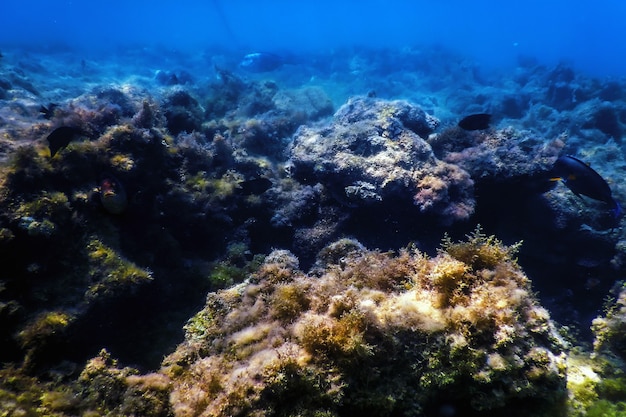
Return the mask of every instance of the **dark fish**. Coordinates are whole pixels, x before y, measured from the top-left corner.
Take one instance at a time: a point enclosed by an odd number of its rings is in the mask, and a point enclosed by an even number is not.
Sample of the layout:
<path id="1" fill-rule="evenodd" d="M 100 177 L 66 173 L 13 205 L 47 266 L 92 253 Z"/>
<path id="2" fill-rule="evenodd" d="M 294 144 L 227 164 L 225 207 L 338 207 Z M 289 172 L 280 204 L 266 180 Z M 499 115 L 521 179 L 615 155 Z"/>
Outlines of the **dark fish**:
<path id="1" fill-rule="evenodd" d="M 610 205 L 613 216 L 617 218 L 622 214 L 621 204 L 612 197 L 612 192 L 608 184 L 597 172 L 584 162 L 574 157 L 566 155 L 558 158 L 551 170 L 552 181 L 556 181 L 561 180 L 572 192 L 578 196 L 583 195 L 596 200 L 604 202 Z"/>
<path id="2" fill-rule="evenodd" d="M 477 113 L 479 114 L 474 114 L 464 117 L 458 124 L 459 127 L 465 130 L 471 131 L 474 130 L 483 130 L 489 128 L 490 123 L 491 119 L 491 115 L 486 113 Z"/>
<path id="3" fill-rule="evenodd" d="M 269 179 L 262 177 L 252 179 L 240 182 L 237 192 L 242 195 L 258 195 L 263 193 L 272 186 L 272 182 Z"/>
<path id="4" fill-rule="evenodd" d="M 246 54 L 240 64 L 240 67 L 252 72 L 265 72 L 272 71 L 283 65 L 285 61 L 282 57 L 275 54 L 262 52 Z"/>
<path id="5" fill-rule="evenodd" d="M 47 107 L 43 105 L 40 106 L 39 111 L 43 116 L 45 119 L 49 120 L 54 116 L 54 112 L 58 105 L 54 103 L 50 103 Z"/>
<path id="6" fill-rule="evenodd" d="M 53 132 L 48 135 L 47 140 L 49 142 L 49 146 L 50 152 L 52 157 L 61 149 L 67 146 L 75 137 L 82 132 L 78 129 L 73 127 L 67 126 L 63 126 L 56 128 Z"/>

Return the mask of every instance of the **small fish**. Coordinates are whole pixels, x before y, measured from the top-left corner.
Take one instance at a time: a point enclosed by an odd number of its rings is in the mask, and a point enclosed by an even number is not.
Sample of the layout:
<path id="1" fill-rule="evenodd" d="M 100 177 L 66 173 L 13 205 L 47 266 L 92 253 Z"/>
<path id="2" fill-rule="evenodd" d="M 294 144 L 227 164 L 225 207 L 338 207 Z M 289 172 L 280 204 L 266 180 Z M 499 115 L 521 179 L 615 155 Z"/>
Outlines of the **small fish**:
<path id="1" fill-rule="evenodd" d="M 242 195 L 260 195 L 266 191 L 272 186 L 272 182 L 268 179 L 264 177 L 256 178 L 240 182 L 237 192 Z"/>
<path id="2" fill-rule="evenodd" d="M 240 67 L 252 72 L 267 72 L 275 70 L 284 64 L 285 60 L 280 56 L 275 54 L 263 52 L 258 52 L 245 55 L 243 59 L 239 65 Z"/>
<path id="3" fill-rule="evenodd" d="M 458 124 L 459 127 L 465 130 L 471 131 L 474 130 L 484 130 L 490 127 L 491 115 L 486 113 L 480 113 L 476 114 L 469 115 L 463 118 Z"/>
<path id="4" fill-rule="evenodd" d="M 111 175 L 103 175 L 100 181 L 99 191 L 101 203 L 105 210 L 112 214 L 120 214 L 125 211 L 128 202 L 125 190 L 121 183 L 116 178 Z"/>
<path id="5" fill-rule="evenodd" d="M 39 111 L 42 114 L 45 119 L 49 120 L 54 116 L 54 112 L 58 105 L 54 103 L 49 103 L 47 107 L 43 105 L 40 106 Z"/>
<path id="6" fill-rule="evenodd" d="M 584 162 L 572 156 L 566 155 L 558 158 L 551 170 L 551 181 L 562 181 L 572 192 L 578 196 L 583 195 L 596 200 L 604 202 L 610 205 L 612 214 L 616 218 L 620 217 L 622 213 L 622 208 L 618 201 L 612 197 L 612 192 L 608 184 L 597 172 Z"/>
<path id="7" fill-rule="evenodd" d="M 77 136 L 81 134 L 80 129 L 68 126 L 63 126 L 56 128 L 53 132 L 48 135 L 47 140 L 49 144 L 50 154 L 51 152 L 51 158 L 61 149 L 65 147 Z"/>

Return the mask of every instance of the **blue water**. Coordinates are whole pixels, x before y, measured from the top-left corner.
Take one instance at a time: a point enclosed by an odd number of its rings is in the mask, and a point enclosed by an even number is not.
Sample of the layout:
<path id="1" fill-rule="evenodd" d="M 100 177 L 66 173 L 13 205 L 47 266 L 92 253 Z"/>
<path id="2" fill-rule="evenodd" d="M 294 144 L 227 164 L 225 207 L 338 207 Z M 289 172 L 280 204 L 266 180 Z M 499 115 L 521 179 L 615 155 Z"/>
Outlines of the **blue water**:
<path id="1" fill-rule="evenodd" d="M 86 49 L 96 53 L 114 48 L 158 45 L 175 50 L 191 52 L 217 47 L 236 50 L 256 50 L 301 52 L 312 51 L 320 52 L 342 47 L 363 46 L 398 48 L 427 44 L 438 44 L 463 53 L 485 68 L 506 68 L 514 65 L 518 56 L 531 56 L 548 65 L 564 60 L 579 70 L 593 76 L 620 76 L 626 72 L 626 35 L 623 24 L 626 20 L 626 3 L 618 0 L 577 1 L 545 1 L 540 0 L 499 2 L 486 0 L 394 1 L 383 0 L 343 1 L 320 0 L 305 2 L 286 0 L 251 1 L 247 0 L 179 0 L 175 1 L 119 0 L 102 1 L 2 0 L 0 7 L 0 47 L 19 45 L 25 48 L 44 48 L 67 47 Z"/>

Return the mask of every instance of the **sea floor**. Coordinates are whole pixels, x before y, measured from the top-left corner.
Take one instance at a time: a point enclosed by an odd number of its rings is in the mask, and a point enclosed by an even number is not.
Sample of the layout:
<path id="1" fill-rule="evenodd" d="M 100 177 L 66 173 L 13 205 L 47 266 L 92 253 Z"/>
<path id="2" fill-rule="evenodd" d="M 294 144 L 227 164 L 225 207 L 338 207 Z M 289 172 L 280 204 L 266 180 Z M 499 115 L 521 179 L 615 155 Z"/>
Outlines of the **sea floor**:
<path id="1" fill-rule="evenodd" d="M 270 71 L 252 70 L 241 64 L 246 52 L 209 50 L 194 53 L 139 47 L 98 54 L 93 51 L 2 49 L 0 61 L 0 252 L 6 261 L 0 280 L 0 360 L 23 378 L 15 387 L 3 386 L 4 410 L 19 410 L 13 394 L 30 383 L 89 379 L 86 361 L 95 369 L 118 369 L 108 382 L 126 380 L 136 373 L 152 376 L 151 394 L 176 404 L 176 395 L 195 395 L 182 389 L 203 366 L 183 354 L 229 361 L 217 345 L 205 346 L 207 334 L 236 333 L 232 354 L 242 345 L 264 343 L 273 333 L 255 316 L 254 332 L 242 333 L 244 319 L 217 317 L 222 308 L 262 309 L 248 300 L 234 301 L 237 286 L 254 284 L 269 305 L 279 291 L 328 291 L 301 278 L 328 277 L 335 270 L 354 268 L 353 250 L 376 263 L 387 271 L 381 252 L 405 259 L 408 276 L 394 270 L 388 274 L 425 290 L 411 276 L 444 264 L 452 241 L 466 240 L 502 254 L 496 263 L 485 262 L 497 277 L 501 262 L 530 301 L 511 301 L 521 312 L 545 310 L 550 315 L 541 337 L 565 339 L 545 345 L 520 335 L 520 343 L 548 349 L 552 367 L 574 346 L 591 353 L 600 333 L 591 330 L 592 321 L 603 314 L 612 329 L 621 328 L 615 315 L 626 270 L 626 234 L 611 204 L 589 197 L 589 188 L 576 195 L 561 181 L 554 181 L 552 168 L 559 155 L 575 155 L 600 175 L 597 185 L 608 184 L 614 199 L 626 205 L 626 185 L 620 180 L 626 164 L 622 139 L 626 125 L 626 80 L 594 79 L 567 65 L 546 66 L 531 57 L 520 57 L 516 68 L 486 69 L 457 53 L 437 47 L 424 46 L 397 50 L 355 48 L 283 57 Z M 91 411 L 97 401 L 110 401 L 97 412 L 129 413 L 133 405 L 120 405 L 110 398 L 94 400 L 92 391 L 82 397 L 87 407 L 60 397 L 61 406 L 40 398 L 26 401 L 22 408 L 51 410 L 60 415 Z M 298 380 L 302 389 L 324 391 L 310 415 L 336 415 L 362 409 L 352 392 L 341 405 L 330 394 L 340 387 L 309 385 L 307 378 Z M 418 409 L 430 415 L 460 416 L 459 405 L 469 401 L 463 394 L 449 404 L 438 393 L 426 395 Z M 379 314 L 366 303 L 385 304 L 361 288 L 352 272 L 346 276 L 354 289 L 341 287 L 336 297 L 361 297 L 361 314 Z M 266 320 L 294 319 L 317 300 L 295 297 Z M 187 400 L 149 415 L 199 415 L 202 405 Z M 489 127 L 467 131 L 456 125 L 463 117 L 479 113 L 492 114 Z M 341 313 L 328 313 L 335 319 L 306 317 L 304 323 L 345 327 Z M 521 399 L 504 393 L 502 401 L 482 408 L 500 412 Z M 339 351 L 329 342 L 302 346 L 331 357 Z M 368 334 L 370 345 L 402 350 L 396 342 Z M 400 395 L 384 406 L 398 413 L 409 413 Z M 564 382 L 560 369 L 546 376 L 560 393 Z M 340 361 L 342 371 L 324 367 L 327 377 L 348 374 L 351 367 Z M 243 415 L 254 407 L 247 402 L 241 410 L 230 403 L 229 412 Z M 486 356 L 495 362 L 508 355 L 500 347 Z M 292 331 L 274 337 L 299 339 L 301 326 Z M 488 415 L 473 401 L 471 415 Z M 416 333 L 435 331 L 420 321 Z M 249 394 L 269 401 L 257 386 Z M 402 291 L 393 284 L 375 291 Z M 432 266 L 411 251 L 433 258 Z M 356 349 L 340 355 L 370 355 Z M 179 387 L 169 391 L 167 378 Z M 304 402 L 289 411 L 298 414 Z M 463 376 L 449 383 L 462 384 Z"/>

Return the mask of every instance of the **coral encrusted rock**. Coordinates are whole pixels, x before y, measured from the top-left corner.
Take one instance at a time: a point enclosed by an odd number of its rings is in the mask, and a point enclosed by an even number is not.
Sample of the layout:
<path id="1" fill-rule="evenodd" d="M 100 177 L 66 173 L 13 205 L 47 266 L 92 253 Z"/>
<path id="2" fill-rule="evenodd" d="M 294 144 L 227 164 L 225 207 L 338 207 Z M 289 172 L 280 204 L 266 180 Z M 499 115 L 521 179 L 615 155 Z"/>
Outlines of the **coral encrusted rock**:
<path id="1" fill-rule="evenodd" d="M 349 206 L 357 206 L 395 202 L 411 202 L 423 213 L 436 215 L 445 223 L 467 219 L 474 211 L 473 183 L 468 173 L 457 166 L 437 159 L 425 138 L 438 125 L 438 120 L 418 107 L 405 101 L 388 101 L 369 98 L 353 98 L 339 109 L 330 123 L 321 127 L 301 127 L 295 135 L 290 152 L 295 177 L 304 182 L 323 184 L 337 200 Z"/>

